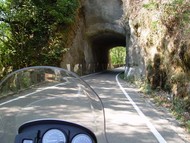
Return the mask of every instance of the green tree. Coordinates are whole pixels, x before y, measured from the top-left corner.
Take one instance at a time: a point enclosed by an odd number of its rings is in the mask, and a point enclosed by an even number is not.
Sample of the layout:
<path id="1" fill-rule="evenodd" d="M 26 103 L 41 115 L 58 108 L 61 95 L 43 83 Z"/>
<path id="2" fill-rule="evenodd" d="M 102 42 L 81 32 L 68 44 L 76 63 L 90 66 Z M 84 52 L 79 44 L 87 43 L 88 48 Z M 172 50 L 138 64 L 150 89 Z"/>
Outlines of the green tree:
<path id="1" fill-rule="evenodd" d="M 121 64 L 125 64 L 126 54 L 126 48 L 124 47 L 115 47 L 110 50 L 111 61 L 113 65 Z"/>
<path id="2" fill-rule="evenodd" d="M 8 65 L 11 61 L 10 55 L 14 53 L 14 50 L 12 49 L 9 41 L 11 41 L 11 34 L 10 29 L 11 29 L 9 24 L 7 23 L 5 19 L 6 15 L 5 11 L 6 7 L 5 2 L 1 0 L 0 3 L 0 80 L 9 70 L 9 65 Z"/>
<path id="3" fill-rule="evenodd" d="M 78 0 L 5 0 L 1 0 L 0 3 L 0 47 L 1 45 L 0 54 L 5 56 L 3 56 L 0 63 L 0 67 L 5 67 L 7 63 L 13 70 L 28 66 L 37 65 L 51 65 L 58 66 L 60 62 L 62 53 L 65 49 L 65 46 L 67 39 L 66 33 L 68 28 L 75 20 L 76 15 L 79 4 Z M 7 60 L 4 59 L 8 56 Z"/>

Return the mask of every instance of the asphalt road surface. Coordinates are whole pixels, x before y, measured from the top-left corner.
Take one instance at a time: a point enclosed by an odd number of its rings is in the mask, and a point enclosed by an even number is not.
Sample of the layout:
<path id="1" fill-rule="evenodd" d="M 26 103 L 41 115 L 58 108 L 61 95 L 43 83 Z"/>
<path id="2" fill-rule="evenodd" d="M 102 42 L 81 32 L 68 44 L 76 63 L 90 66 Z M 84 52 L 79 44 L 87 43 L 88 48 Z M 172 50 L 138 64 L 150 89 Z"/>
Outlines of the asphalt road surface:
<path id="1" fill-rule="evenodd" d="M 106 119 L 107 129 L 107 135 L 109 143 L 190 143 L 190 139 L 189 136 L 185 130 L 181 128 L 174 118 L 164 109 L 156 106 L 147 99 L 143 98 L 142 94 L 138 94 L 138 89 L 128 87 L 125 82 L 117 78 L 118 73 L 119 73 L 124 69 L 118 69 L 113 71 L 107 71 L 100 74 L 96 74 L 96 75 L 84 78 L 93 88 L 98 94 L 102 100 L 105 108 Z"/>
<path id="2" fill-rule="evenodd" d="M 118 70 L 108 71 L 104 72 L 90 75 L 83 78 L 97 93 L 100 97 L 104 105 L 105 110 L 106 122 L 106 126 L 107 136 L 109 143 L 190 143 L 190 139 L 188 134 L 179 125 L 171 115 L 165 110 L 161 108 L 156 106 L 147 99 L 143 98 L 142 94 L 138 94 L 138 89 L 128 87 L 125 81 L 119 80 L 117 76 L 123 69 L 116 69 Z M 87 122 L 92 119 L 91 115 L 86 107 L 89 106 L 88 101 L 85 101 L 85 98 L 78 98 L 78 100 L 72 100 L 72 97 L 80 95 L 73 87 L 68 84 L 62 86 L 62 85 L 52 87 L 50 91 L 47 87 L 43 92 L 36 90 L 31 94 L 36 94 L 39 96 L 30 96 L 28 93 L 24 96 L 14 97 L 9 100 L 0 100 L 0 142 L 6 143 L 10 143 L 15 139 L 8 138 L 11 140 L 7 142 L 7 136 L 2 136 L 4 130 L 6 135 L 7 134 L 11 135 L 15 133 L 19 125 L 26 121 L 30 120 L 34 120 L 40 116 L 41 118 L 52 117 L 56 116 L 60 119 L 70 119 L 69 112 L 73 112 L 75 111 L 80 112 L 81 118 L 85 118 Z M 65 99 L 59 98 L 59 94 L 65 94 Z M 78 118 L 73 116 L 73 122 L 79 122 Z M 68 109 L 66 108 L 71 105 L 72 105 L 69 111 L 67 110 L 63 112 L 63 108 Z M 73 93 L 73 96 L 67 97 L 67 92 Z M 65 92 L 60 89 L 65 88 L 69 91 Z M 6 129 L 9 132 L 11 128 L 11 132 L 6 133 Z M 47 99 L 49 100 L 44 100 L 43 96 Z M 22 107 L 25 107 L 23 111 Z"/>

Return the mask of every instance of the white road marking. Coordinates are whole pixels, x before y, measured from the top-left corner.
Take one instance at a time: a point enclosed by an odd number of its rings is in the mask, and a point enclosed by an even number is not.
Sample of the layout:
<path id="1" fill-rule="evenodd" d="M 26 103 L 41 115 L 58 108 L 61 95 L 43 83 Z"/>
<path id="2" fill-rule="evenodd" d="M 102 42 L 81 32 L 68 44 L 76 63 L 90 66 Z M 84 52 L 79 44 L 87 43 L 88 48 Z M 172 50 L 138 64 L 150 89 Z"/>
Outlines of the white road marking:
<path id="1" fill-rule="evenodd" d="M 21 99 L 25 98 L 32 95 L 40 92 L 54 87 L 58 87 L 57 86 L 65 84 L 66 83 L 61 83 L 50 87 L 44 88 L 31 93 L 18 97 L 2 103 L 0 103 L 0 106 L 6 105 L 7 104 L 18 100 Z M 96 75 L 102 73 L 100 72 L 96 73 L 95 73 L 84 76 L 81 76 L 81 78 L 83 78 Z"/>
<path id="2" fill-rule="evenodd" d="M 127 93 L 119 82 L 118 78 L 119 74 L 116 77 L 116 79 L 117 83 L 122 91 L 133 106 L 139 115 L 144 121 L 149 129 L 150 129 L 153 134 L 157 139 L 159 142 L 160 143 L 167 143 L 163 137 L 161 135 L 156 129 L 153 125 L 151 122 L 150 124 L 150 122 L 144 114 L 134 102 L 131 98 Z M 20 99 L 25 98 L 39 92 L 49 89 L 53 87 L 55 87 L 63 84 L 64 83 L 59 83 L 61 84 L 58 84 L 54 86 L 45 88 L 31 93 L 24 95 L 8 101 L 1 103 L 0 102 L 0 106 L 2 106 L 6 104 L 10 103 L 14 101 L 16 101 Z M 96 74 L 91 74 L 86 76 L 82 76 L 83 78 L 86 77 L 98 74 L 100 73 L 94 73 Z"/>
<path id="3" fill-rule="evenodd" d="M 143 120 L 146 124 L 147 126 L 159 142 L 160 143 L 167 143 L 166 141 L 162 136 L 156 129 L 154 126 L 147 118 L 144 114 L 139 108 L 136 104 L 128 94 L 125 90 L 120 83 L 118 79 L 119 73 L 116 77 L 116 80 L 118 85 L 122 91 L 125 95 L 126 97 L 132 105 L 139 115 Z"/>
<path id="4" fill-rule="evenodd" d="M 34 92 L 21 96 L 7 101 L 2 103 L 0 103 L 0 106 L 2 106 L 9 103 L 16 101 L 20 99 L 22 99 L 32 95 L 36 93 L 38 93 L 45 90 L 56 87 L 60 85 L 66 84 L 64 83 L 59 83 L 61 84 L 57 84 L 53 86 L 40 89 Z"/>

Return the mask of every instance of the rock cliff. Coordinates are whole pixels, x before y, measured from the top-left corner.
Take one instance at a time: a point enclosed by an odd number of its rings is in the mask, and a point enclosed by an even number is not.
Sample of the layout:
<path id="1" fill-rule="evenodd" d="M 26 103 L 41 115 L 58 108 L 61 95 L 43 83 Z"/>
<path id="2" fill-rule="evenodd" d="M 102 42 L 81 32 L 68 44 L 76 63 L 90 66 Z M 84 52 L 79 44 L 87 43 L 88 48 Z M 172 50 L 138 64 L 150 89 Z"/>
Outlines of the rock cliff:
<path id="1" fill-rule="evenodd" d="M 146 79 L 147 83 L 151 85 L 152 89 L 163 89 L 169 91 L 172 95 L 185 101 L 184 108 L 190 108 L 190 61 L 190 27 L 189 23 L 190 19 L 189 14 L 190 2 L 185 0 L 136 0 L 81 0 L 81 5 L 78 11 L 78 15 L 76 18 L 77 23 L 74 24 L 72 31 L 71 41 L 68 46 L 69 51 L 63 57 L 62 66 L 70 69 L 81 74 L 102 70 L 106 69 L 109 62 L 109 49 L 115 46 L 126 46 L 127 53 L 126 66 L 126 76 L 135 78 Z"/>
<path id="2" fill-rule="evenodd" d="M 136 54 L 140 54 L 145 63 L 146 73 L 146 79 L 153 89 L 160 88 L 171 92 L 172 95 L 176 98 L 181 100 L 184 104 L 184 109 L 189 110 L 190 104 L 190 39 L 190 23 L 189 25 L 190 17 L 190 11 L 189 13 L 190 6 L 190 2 L 185 0 L 170 0 L 172 1 L 164 0 L 143 0 L 139 1 L 129 0 L 123 0 L 124 3 L 125 15 L 128 19 L 131 31 L 130 39 L 131 43 L 129 46 L 129 52 L 130 58 L 129 62 L 131 67 L 135 66 L 139 59 L 134 59 L 133 52 L 134 50 Z"/>
<path id="3" fill-rule="evenodd" d="M 68 45 L 69 52 L 68 52 L 63 55 L 63 59 L 61 65 L 62 67 L 66 67 L 80 74 L 88 73 L 103 70 L 107 68 L 109 61 L 109 50 L 115 46 L 126 46 L 126 32 L 124 26 L 122 25 L 123 21 L 123 4 L 121 0 L 103 0 L 105 1 L 99 0 L 81 0 L 81 5 L 78 11 L 78 15 L 76 18 L 76 22 L 72 30 L 74 34 L 71 35 L 72 41 Z"/>

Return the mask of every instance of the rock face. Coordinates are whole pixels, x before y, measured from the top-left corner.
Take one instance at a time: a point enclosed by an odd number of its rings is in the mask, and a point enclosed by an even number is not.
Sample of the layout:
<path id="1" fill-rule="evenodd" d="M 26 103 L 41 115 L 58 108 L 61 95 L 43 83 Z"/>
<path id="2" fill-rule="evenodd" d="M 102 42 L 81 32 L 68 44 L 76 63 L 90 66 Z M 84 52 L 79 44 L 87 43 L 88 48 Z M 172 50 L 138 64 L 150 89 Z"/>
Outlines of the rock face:
<path id="1" fill-rule="evenodd" d="M 122 6 L 122 1 L 120 0 L 92 0 L 86 0 L 84 4 L 85 10 L 85 17 L 87 30 L 86 32 L 88 36 L 91 36 L 96 35 L 102 32 L 103 31 L 110 31 L 121 34 L 125 35 L 125 32 L 121 24 L 122 22 L 123 11 Z"/>
<path id="2" fill-rule="evenodd" d="M 189 23 L 190 19 L 190 14 L 189 10 L 190 6 L 190 2 L 185 0 L 170 0 L 172 1 L 162 0 L 158 1 L 154 0 L 143 0 L 139 1 L 129 0 L 124 1 L 124 12 L 129 21 L 130 28 L 131 30 L 129 50 L 129 57 L 130 59 L 128 64 L 134 67 L 139 61 L 133 55 L 133 51 L 135 55 L 140 54 L 141 62 L 143 58 L 146 66 L 146 75 L 147 81 L 153 89 L 160 88 L 171 92 L 176 99 L 180 100 L 183 104 L 182 108 L 189 111 L 190 103 L 190 94 L 189 90 L 190 76 L 190 66 L 189 62 L 190 58 L 190 27 Z M 141 67 L 142 64 L 138 65 Z"/>
<path id="3" fill-rule="evenodd" d="M 109 49 L 110 49 L 116 46 L 126 46 L 126 36 L 125 25 L 123 25 L 124 20 L 123 19 L 123 4 L 121 0 L 81 0 L 81 7 L 79 11 L 79 15 L 77 18 L 77 25 L 74 29 L 74 36 L 73 40 L 68 47 L 70 51 L 63 55 L 63 60 L 61 64 L 62 67 L 68 67 L 72 70 L 81 74 L 93 72 L 102 70 L 106 69 L 109 62 Z"/>
<path id="4" fill-rule="evenodd" d="M 62 67 L 66 67 L 80 74 L 89 73 L 106 69 L 109 62 L 109 50 L 116 46 L 126 46 L 127 55 L 126 64 L 126 73 L 127 77 L 141 78 L 144 77 L 153 89 L 160 88 L 172 92 L 174 96 L 182 98 L 186 104 L 184 108 L 190 107 L 190 95 L 189 91 L 190 71 L 190 27 L 189 23 L 190 19 L 190 11 L 189 13 L 190 2 L 185 0 L 178 1 L 174 0 L 169 1 L 165 0 L 105 0 L 81 0 L 81 6 L 78 12 L 77 23 L 74 25 L 72 41 L 68 46 L 69 51 L 63 57 Z"/>

